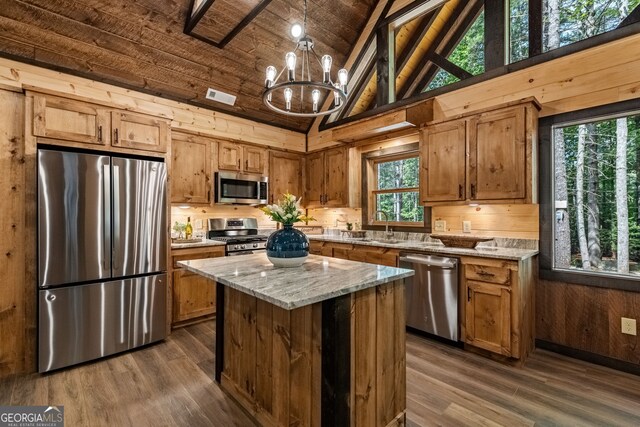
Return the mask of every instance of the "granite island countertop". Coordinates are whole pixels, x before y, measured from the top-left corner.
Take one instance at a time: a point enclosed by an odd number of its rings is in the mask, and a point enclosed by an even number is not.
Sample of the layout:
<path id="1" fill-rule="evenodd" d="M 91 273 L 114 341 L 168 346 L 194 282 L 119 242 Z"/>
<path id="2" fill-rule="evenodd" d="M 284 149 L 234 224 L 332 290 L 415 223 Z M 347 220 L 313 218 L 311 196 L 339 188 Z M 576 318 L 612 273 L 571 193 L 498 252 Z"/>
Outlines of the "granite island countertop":
<path id="1" fill-rule="evenodd" d="M 279 307 L 290 310 L 387 283 L 415 275 L 413 270 L 372 264 L 314 255 L 309 255 L 308 259 L 301 267 L 289 268 L 277 268 L 272 265 L 264 252 L 243 256 L 202 259 L 177 262 L 181 267 L 232 288 L 256 297 Z"/>
<path id="2" fill-rule="evenodd" d="M 400 241 L 399 243 L 385 243 L 372 240 L 366 240 L 350 238 L 345 238 L 338 236 L 316 235 L 307 235 L 309 241 L 319 241 L 360 245 L 378 247 L 382 247 L 410 251 L 416 251 L 433 254 L 438 254 L 470 256 L 520 261 L 530 258 L 538 254 L 538 250 L 528 249 L 507 248 L 501 247 L 480 245 L 475 249 L 447 247 L 438 241 L 438 243 L 413 240 Z"/>

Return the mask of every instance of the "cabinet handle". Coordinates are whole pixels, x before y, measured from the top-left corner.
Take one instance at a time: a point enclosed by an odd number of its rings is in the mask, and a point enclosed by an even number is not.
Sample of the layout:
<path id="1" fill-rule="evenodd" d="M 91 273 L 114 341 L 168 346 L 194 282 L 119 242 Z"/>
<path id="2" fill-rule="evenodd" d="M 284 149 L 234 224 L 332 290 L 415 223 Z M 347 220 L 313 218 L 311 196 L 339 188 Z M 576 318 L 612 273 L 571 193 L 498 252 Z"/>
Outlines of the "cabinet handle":
<path id="1" fill-rule="evenodd" d="M 98 128 L 98 141 L 101 142 L 102 142 L 102 126 L 101 124 Z"/>
<path id="2" fill-rule="evenodd" d="M 484 271 L 479 271 L 477 274 L 483 277 L 495 277 L 495 274 Z"/>
<path id="3" fill-rule="evenodd" d="M 246 161 L 245 159 L 245 170 L 248 170 L 249 166 L 247 165 L 249 164 L 247 159 Z"/>
<path id="4" fill-rule="evenodd" d="M 462 199 L 463 195 L 463 188 L 462 184 L 459 184 L 459 199 Z"/>
<path id="5" fill-rule="evenodd" d="M 471 184 L 471 199 L 475 199 L 476 195 L 476 188 L 475 184 Z"/>
<path id="6" fill-rule="evenodd" d="M 116 128 L 114 131 L 114 144 L 118 144 L 119 134 L 119 130 Z"/>
<path id="7" fill-rule="evenodd" d="M 237 162 L 238 166 L 238 170 L 240 170 L 241 166 L 241 162 L 239 158 Z"/>
<path id="8" fill-rule="evenodd" d="M 467 294 L 468 302 L 472 301 L 471 300 L 471 289 L 469 288 L 467 288 Z"/>

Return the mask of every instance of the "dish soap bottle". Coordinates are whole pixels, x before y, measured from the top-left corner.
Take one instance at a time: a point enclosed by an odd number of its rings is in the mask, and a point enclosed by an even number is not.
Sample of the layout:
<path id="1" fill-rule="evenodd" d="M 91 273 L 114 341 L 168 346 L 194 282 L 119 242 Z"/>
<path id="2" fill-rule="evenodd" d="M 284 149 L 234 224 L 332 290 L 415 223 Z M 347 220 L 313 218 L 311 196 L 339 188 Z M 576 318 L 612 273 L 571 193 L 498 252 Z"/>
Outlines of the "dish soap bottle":
<path id="1" fill-rule="evenodd" d="M 193 231 L 192 226 L 190 222 L 190 216 L 189 218 L 188 216 L 187 221 L 185 228 L 185 239 L 188 240 L 192 238 L 192 235 Z"/>

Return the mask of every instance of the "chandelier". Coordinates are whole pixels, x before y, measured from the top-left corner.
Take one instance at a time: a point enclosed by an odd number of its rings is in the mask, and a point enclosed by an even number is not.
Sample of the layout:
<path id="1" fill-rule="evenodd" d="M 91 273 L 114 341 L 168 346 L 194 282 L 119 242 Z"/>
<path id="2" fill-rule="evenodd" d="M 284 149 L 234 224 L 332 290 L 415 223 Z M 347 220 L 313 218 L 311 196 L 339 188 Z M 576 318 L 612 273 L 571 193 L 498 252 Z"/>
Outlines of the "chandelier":
<path id="1" fill-rule="evenodd" d="M 314 44 L 311 38 L 306 34 L 307 8 L 307 0 L 304 0 L 304 16 L 303 27 L 296 23 L 291 30 L 292 36 L 297 39 L 296 49 L 285 54 L 285 65 L 278 75 L 275 66 L 268 66 L 266 70 L 265 90 L 263 94 L 263 102 L 271 109 L 282 114 L 300 117 L 314 117 L 327 115 L 338 111 L 343 108 L 346 102 L 347 91 L 348 73 L 346 69 L 340 69 L 337 74 L 338 81 L 334 83 L 331 78 L 332 59 L 330 55 L 318 56 L 313 48 Z M 317 62 L 322 72 L 322 80 L 312 81 L 311 68 Z M 333 95 L 333 102 L 330 108 L 326 110 L 321 110 L 319 101 Z M 296 80 L 296 65 L 301 64 L 300 80 Z M 294 99 L 294 91 L 301 93 L 299 99 Z M 278 82 L 286 70 L 286 74 L 282 82 Z"/>

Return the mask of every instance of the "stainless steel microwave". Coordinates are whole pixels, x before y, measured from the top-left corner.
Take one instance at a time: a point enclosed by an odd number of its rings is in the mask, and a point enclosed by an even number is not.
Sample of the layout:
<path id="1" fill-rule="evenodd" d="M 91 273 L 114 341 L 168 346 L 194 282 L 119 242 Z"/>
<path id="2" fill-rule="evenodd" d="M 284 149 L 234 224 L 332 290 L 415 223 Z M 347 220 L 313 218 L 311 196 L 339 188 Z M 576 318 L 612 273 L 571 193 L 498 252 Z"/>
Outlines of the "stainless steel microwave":
<path id="1" fill-rule="evenodd" d="M 217 172 L 215 175 L 215 202 L 222 204 L 233 204 L 254 205 L 267 204 L 268 200 L 268 178 L 260 175 L 246 174 L 230 172 Z"/>

